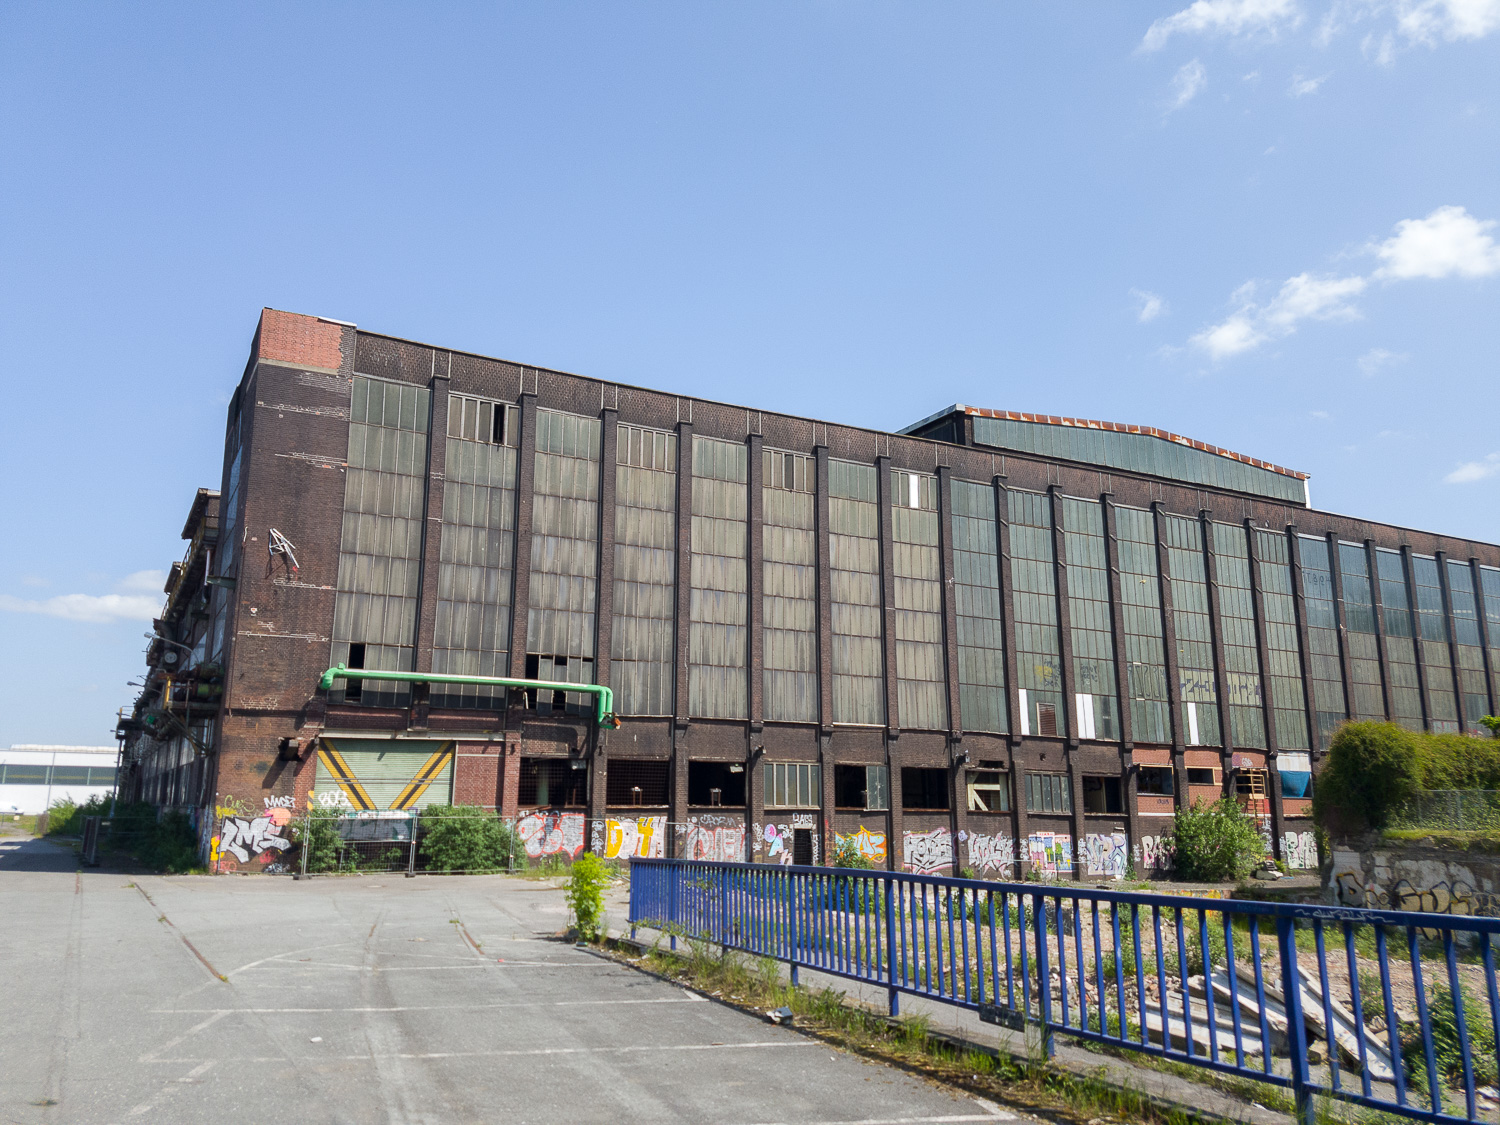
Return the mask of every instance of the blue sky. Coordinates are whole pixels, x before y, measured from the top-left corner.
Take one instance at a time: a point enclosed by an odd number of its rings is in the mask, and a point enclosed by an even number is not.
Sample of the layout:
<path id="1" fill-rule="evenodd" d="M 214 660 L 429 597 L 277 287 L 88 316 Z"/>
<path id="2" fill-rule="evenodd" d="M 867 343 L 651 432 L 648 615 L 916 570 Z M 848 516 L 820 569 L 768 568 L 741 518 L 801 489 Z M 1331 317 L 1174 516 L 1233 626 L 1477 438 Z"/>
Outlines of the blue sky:
<path id="1" fill-rule="evenodd" d="M 1500 334 L 1500 0 L 1181 0 L 1156 4 L 935 4 L 3 5 L 0 14 L 0 594 L 0 741 L 105 744 L 139 658 L 194 488 L 218 485 L 224 411 L 262 305 L 333 317 L 378 331 L 581 373 L 875 427 L 898 428 L 953 402 L 1152 424 L 1311 473 L 1315 506 L 1393 523 L 1500 541 L 1500 441 L 1495 410 Z"/>

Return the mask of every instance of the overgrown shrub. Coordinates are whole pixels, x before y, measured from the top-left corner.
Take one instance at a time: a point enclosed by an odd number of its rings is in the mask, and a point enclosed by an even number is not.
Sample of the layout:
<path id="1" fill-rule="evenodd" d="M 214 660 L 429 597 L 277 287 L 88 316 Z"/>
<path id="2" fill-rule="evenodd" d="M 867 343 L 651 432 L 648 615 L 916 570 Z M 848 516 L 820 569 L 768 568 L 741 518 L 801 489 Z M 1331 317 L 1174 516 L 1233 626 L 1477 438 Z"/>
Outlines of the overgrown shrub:
<path id="1" fill-rule="evenodd" d="M 1452 734 L 1415 733 L 1390 723 L 1357 722 L 1344 724 L 1331 741 L 1328 758 L 1313 790 L 1314 811 L 1320 823 L 1353 830 L 1386 828 L 1394 814 L 1421 790 L 1500 790 L 1500 740 Z"/>
<path id="2" fill-rule="evenodd" d="M 204 869 L 199 850 L 199 837 L 188 816 L 177 811 L 158 815 L 158 810 L 147 802 L 116 806 L 107 843 L 109 847 L 128 853 L 146 868 L 172 874 L 198 873 Z"/>
<path id="3" fill-rule="evenodd" d="M 82 835 L 84 818 L 91 816 L 108 817 L 113 798 L 106 796 L 96 795 L 91 797 L 82 805 L 77 805 L 68 798 L 60 798 L 52 803 L 47 812 L 47 835 Z"/>
<path id="4" fill-rule="evenodd" d="M 1463 1081 L 1463 1059 L 1452 995 L 1446 987 L 1437 986 L 1428 1011 L 1437 1067 L 1441 1080 L 1454 1087 L 1461 1086 Z M 1467 987 L 1460 985 L 1460 991 L 1476 1086 L 1495 1086 L 1497 1077 L 1496 1045 L 1487 1006 L 1477 1002 Z M 1407 1024 L 1402 1039 L 1402 1054 L 1410 1075 L 1409 1082 L 1424 1090 L 1427 1084 L 1425 1054 L 1417 1023 Z"/>
<path id="5" fill-rule="evenodd" d="M 864 870 L 869 870 L 873 868 L 871 861 L 857 846 L 853 838 L 848 836 L 837 836 L 834 860 L 834 866 L 839 867 Z"/>
<path id="6" fill-rule="evenodd" d="M 1264 859 L 1267 850 L 1256 823 L 1233 799 L 1223 798 L 1208 806 L 1197 800 L 1190 808 L 1179 808 L 1175 815 L 1172 839 L 1175 876 L 1181 880 L 1214 882 L 1246 878 Z"/>
<path id="7" fill-rule="evenodd" d="M 520 856 L 524 863 L 524 851 L 511 826 L 483 808 L 463 805 L 431 805 L 422 811 L 420 848 L 427 870 L 449 872 L 491 872 L 509 869 L 513 860 Z"/>
<path id="8" fill-rule="evenodd" d="M 574 916 L 575 925 L 582 940 L 594 943 L 604 936 L 605 928 L 603 889 L 611 879 L 610 868 L 597 856 L 589 852 L 573 862 L 566 897 L 567 903 Z"/>

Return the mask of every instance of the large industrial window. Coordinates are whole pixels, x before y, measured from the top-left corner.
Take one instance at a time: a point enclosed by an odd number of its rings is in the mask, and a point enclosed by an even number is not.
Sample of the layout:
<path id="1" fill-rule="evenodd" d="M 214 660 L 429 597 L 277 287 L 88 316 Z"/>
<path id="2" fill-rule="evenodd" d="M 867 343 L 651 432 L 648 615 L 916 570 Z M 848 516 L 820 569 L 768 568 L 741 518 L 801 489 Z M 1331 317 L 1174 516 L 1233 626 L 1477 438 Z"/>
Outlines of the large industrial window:
<path id="1" fill-rule="evenodd" d="M 1485 680 L 1484 655 L 1479 631 L 1478 612 L 1472 572 L 1469 564 L 1450 560 L 1447 564 L 1447 571 L 1453 633 L 1458 659 L 1458 688 L 1465 721 L 1470 729 L 1482 730 L 1479 720 L 1488 713 L 1488 692 Z"/>
<path id="2" fill-rule="evenodd" d="M 518 800 L 521 807 L 581 808 L 587 804 L 587 762 L 583 759 L 573 759 L 522 757 L 520 764 Z"/>
<path id="3" fill-rule="evenodd" d="M 1116 776 L 1091 776 L 1085 775 L 1082 780 L 1085 813 L 1118 814 L 1123 812 L 1123 805 L 1120 778 Z"/>
<path id="4" fill-rule="evenodd" d="M 716 807 L 743 807 L 745 803 L 745 766 L 741 763 L 734 763 L 707 761 L 690 761 L 688 767 L 688 803 L 693 806 Z"/>
<path id="5" fill-rule="evenodd" d="M 1167 516 L 1164 522 L 1179 667 L 1179 693 L 1184 741 L 1187 745 L 1222 745 L 1217 686 L 1214 669 L 1211 620 L 1209 610 L 1201 526 L 1197 520 L 1178 516 Z"/>
<path id="6" fill-rule="evenodd" d="M 1382 687 L 1378 645 L 1368 557 L 1363 545 L 1340 542 L 1337 548 L 1341 585 L 1344 637 L 1351 681 L 1350 713 L 1354 719 L 1380 721 L 1386 718 Z"/>
<path id="7" fill-rule="evenodd" d="M 672 715 L 674 694 L 677 454 L 677 435 L 620 424 L 617 431 L 614 589 L 611 637 L 611 683 L 616 695 L 616 712 L 631 715 Z"/>
<path id="8" fill-rule="evenodd" d="M 968 773 L 966 786 L 967 808 L 969 812 L 1010 812 L 1010 797 L 1009 774 L 1001 771 L 988 770 L 972 770 Z"/>
<path id="9" fill-rule="evenodd" d="M 607 765 L 606 801 L 609 806 L 663 807 L 669 804 L 670 762 L 663 760 L 612 758 Z"/>
<path id="10" fill-rule="evenodd" d="M 833 723 L 881 725 L 885 722 L 883 639 L 877 474 L 875 467 L 834 460 L 829 463 L 830 523 L 829 543 L 832 596 L 832 653 Z"/>
<path id="11" fill-rule="evenodd" d="M 1021 735 L 1066 736 L 1067 722 L 1062 690 L 1058 611 L 1054 565 L 1051 500 L 1047 495 L 1009 489 L 1008 497 L 1018 690 L 1021 711 L 1019 724 Z"/>
<path id="12" fill-rule="evenodd" d="M 1459 729 L 1452 665 L 1448 645 L 1449 635 L 1447 618 L 1444 611 L 1440 576 L 1436 558 L 1414 555 L 1411 559 L 1416 601 L 1415 607 L 1425 676 L 1428 689 L 1428 707 L 1429 723 L 1432 731 L 1454 733 Z"/>
<path id="13" fill-rule="evenodd" d="M 472 676 L 509 676 L 518 452 L 511 446 L 515 427 L 503 421 L 513 406 L 450 394 L 437 607 L 434 632 L 433 672 Z M 505 708 L 507 694 L 473 685 L 433 684 L 431 700 L 435 707 Z"/>
<path id="14" fill-rule="evenodd" d="M 770 808 L 818 808 L 821 804 L 821 791 L 820 768 L 816 763 L 796 763 L 768 762 L 764 764 L 765 794 L 765 807 Z"/>
<path id="15" fill-rule="evenodd" d="M 1302 573 L 1304 601 L 1307 614 L 1310 674 L 1317 728 L 1318 748 L 1326 748 L 1336 727 L 1346 719 L 1345 700 L 1342 682 L 1338 622 L 1334 600 L 1327 540 L 1299 535 L 1298 544 Z"/>
<path id="16" fill-rule="evenodd" d="M 1141 794 L 1164 796 L 1170 796 L 1174 794 L 1173 770 L 1169 767 L 1153 766 L 1140 766 L 1137 772 L 1137 792 Z"/>
<path id="17" fill-rule="evenodd" d="M 1400 551 L 1378 547 L 1376 554 L 1376 566 L 1382 605 L 1382 629 L 1384 636 L 1387 666 L 1391 680 L 1389 687 L 1393 721 L 1409 730 L 1420 731 L 1424 728 L 1424 713 L 1415 653 L 1415 627 L 1411 611 L 1405 566 Z"/>
<path id="18" fill-rule="evenodd" d="M 1068 814 L 1072 812 L 1071 778 L 1066 774 L 1042 773 L 1026 773 L 1027 807 L 1028 813 L 1057 813 Z"/>
<path id="19" fill-rule="evenodd" d="M 747 447 L 742 444 L 697 437 L 693 439 L 691 594 L 689 656 L 689 714 L 711 718 L 746 718 L 748 711 L 747 461 Z"/>
<path id="20" fill-rule="evenodd" d="M 527 676 L 551 680 L 573 683 L 593 683 L 593 676 L 598 547 L 597 535 L 601 429 L 599 420 L 546 410 L 538 410 L 527 641 Z M 586 713 L 593 705 L 590 697 L 582 694 L 542 693 L 533 704 L 545 714 L 561 705 L 571 712 Z"/>
<path id="21" fill-rule="evenodd" d="M 949 775 L 947 769 L 919 768 L 906 767 L 901 770 L 902 808 L 907 811 L 946 811 L 950 808 Z"/>
<path id="22" fill-rule="evenodd" d="M 1266 656 L 1266 674 L 1271 687 L 1277 743 L 1280 748 L 1310 749 L 1305 702 L 1305 691 L 1300 658 L 1300 646 L 1286 535 L 1257 529 L 1256 544 L 1259 557 L 1261 594 L 1266 620 L 1267 651 Z"/>
<path id="23" fill-rule="evenodd" d="M 1481 567 L 1480 572 L 1486 628 L 1486 635 L 1489 645 L 1492 697 L 1500 708 L 1500 568 Z"/>
<path id="24" fill-rule="evenodd" d="M 363 645 L 360 666 L 370 669 L 405 671 L 412 669 L 424 514 L 424 493 L 431 392 L 423 388 L 357 376 L 353 379 L 344 505 L 332 644 L 333 663 L 351 663 L 351 646 Z M 364 704 L 404 706 L 411 692 L 408 684 L 372 681 L 361 686 L 357 699 Z M 346 701 L 346 689 L 336 684 L 329 698 L 336 702 Z"/>
<path id="25" fill-rule="evenodd" d="M 893 539 L 894 616 L 899 723 L 907 729 L 947 730 L 941 558 L 939 547 L 938 483 L 935 477 L 901 471 L 891 471 Z"/>
<path id="26" fill-rule="evenodd" d="M 1124 633 L 1133 735 L 1135 742 L 1164 743 L 1171 741 L 1170 715 L 1171 699 L 1166 676 L 1164 632 L 1161 604 L 1154 518 L 1149 511 L 1116 506 L 1115 513 L 1121 589 L 1120 626 Z"/>
<path id="27" fill-rule="evenodd" d="M 867 766 L 855 765 L 836 765 L 834 769 L 835 805 L 838 809 L 849 810 L 882 811 L 889 808 L 889 792 L 887 767 L 882 765 Z"/>
<path id="28" fill-rule="evenodd" d="M 995 493 L 993 487 L 965 481 L 952 481 L 951 492 L 954 569 L 953 594 L 955 604 L 962 727 L 968 730 L 1001 733 L 1008 732 L 1008 710 L 1005 690 L 1003 625 L 1000 595 Z"/>
<path id="29" fill-rule="evenodd" d="M 765 720 L 815 723 L 818 716 L 817 655 L 817 552 L 815 522 L 815 461 L 805 455 L 768 449 L 763 450 L 763 688 Z"/>
<path id="30" fill-rule="evenodd" d="M 1074 716 L 1079 739 L 1117 740 L 1120 736 L 1109 579 L 1104 532 L 1103 508 L 1099 502 L 1065 497 L 1062 501 L 1075 692 Z"/>
<path id="31" fill-rule="evenodd" d="M 1249 548 L 1246 530 L 1243 526 L 1215 522 L 1212 526 L 1219 600 L 1221 637 L 1226 671 L 1224 693 L 1233 745 L 1238 747 L 1266 748 L 1260 660 L 1249 564 Z"/>

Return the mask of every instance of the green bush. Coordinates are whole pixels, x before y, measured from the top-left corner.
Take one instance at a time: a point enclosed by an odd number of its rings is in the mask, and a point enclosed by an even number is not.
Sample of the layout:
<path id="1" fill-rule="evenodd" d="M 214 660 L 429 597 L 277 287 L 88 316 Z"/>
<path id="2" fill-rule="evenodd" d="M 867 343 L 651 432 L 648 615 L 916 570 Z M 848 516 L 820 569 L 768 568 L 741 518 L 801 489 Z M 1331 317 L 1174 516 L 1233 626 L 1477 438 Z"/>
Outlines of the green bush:
<path id="1" fill-rule="evenodd" d="M 342 818 L 342 814 L 334 810 L 312 809 L 304 821 L 294 822 L 288 834 L 293 842 L 306 852 L 305 869 L 310 873 L 324 873 L 339 870 L 343 842 L 337 828 L 338 821 Z M 299 852 L 297 861 L 302 862 Z"/>
<path id="2" fill-rule="evenodd" d="M 585 941 L 596 942 L 604 936 L 605 928 L 603 889 L 611 880 L 610 868 L 597 856 L 589 852 L 576 860 L 572 866 L 566 900 L 572 912 L 580 938 Z"/>
<path id="3" fill-rule="evenodd" d="M 141 802 L 116 807 L 107 844 L 112 848 L 127 852 L 146 868 L 172 874 L 184 874 L 204 871 L 198 834 L 187 815 L 179 812 L 159 814 L 155 806 Z"/>
<path id="4" fill-rule="evenodd" d="M 1387 828 L 1394 813 L 1424 790 L 1500 790 L 1500 740 L 1452 734 L 1416 733 L 1389 723 L 1358 722 L 1344 724 L 1332 739 L 1327 760 L 1317 779 L 1313 794 L 1314 812 L 1321 824 L 1334 820 L 1337 826 L 1351 830 Z"/>
<path id="5" fill-rule="evenodd" d="M 432 805 L 422 811 L 419 851 L 428 870 L 447 872 L 490 872 L 507 870 L 518 857 L 524 864 L 524 852 L 512 828 L 489 811 L 477 806 L 451 805 Z"/>
<path id="6" fill-rule="evenodd" d="M 1264 859 L 1267 850 L 1256 823 L 1233 799 L 1223 798 L 1208 806 L 1197 800 L 1191 808 L 1179 808 L 1175 814 L 1172 842 L 1174 874 L 1180 880 L 1216 882 L 1246 878 Z"/>
<path id="7" fill-rule="evenodd" d="M 47 812 L 47 834 L 81 836 L 83 831 L 83 821 L 85 817 L 94 816 L 103 817 L 108 816 L 112 802 L 112 797 L 96 795 L 91 797 L 82 805 L 77 805 L 67 798 L 60 798 L 52 803 Z"/>
<path id="8" fill-rule="evenodd" d="M 836 836 L 836 844 L 834 860 L 834 866 L 853 869 L 870 870 L 874 867 L 870 860 L 859 849 L 851 836 Z"/>
<path id="9" fill-rule="evenodd" d="M 1437 986 L 1428 1013 L 1433 1039 L 1435 1059 L 1441 1080 L 1454 1087 L 1461 1086 L 1463 1081 L 1462 1051 L 1452 996 L 1447 987 Z M 1496 1045 L 1487 1006 L 1477 1002 L 1467 988 L 1461 985 L 1460 990 L 1471 1055 L 1471 1062 L 1476 1086 L 1495 1086 L 1497 1077 Z M 1406 1025 L 1402 1040 L 1402 1053 L 1410 1075 L 1409 1082 L 1424 1090 L 1427 1084 L 1425 1054 L 1417 1023 Z"/>

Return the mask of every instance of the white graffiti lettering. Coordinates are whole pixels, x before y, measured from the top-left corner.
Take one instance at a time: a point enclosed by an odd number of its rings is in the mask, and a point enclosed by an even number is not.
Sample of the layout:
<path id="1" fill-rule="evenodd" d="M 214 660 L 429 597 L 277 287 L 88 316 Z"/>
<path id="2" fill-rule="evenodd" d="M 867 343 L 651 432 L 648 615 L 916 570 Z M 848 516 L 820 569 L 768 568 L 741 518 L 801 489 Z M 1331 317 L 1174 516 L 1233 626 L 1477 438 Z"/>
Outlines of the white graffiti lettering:
<path id="1" fill-rule="evenodd" d="M 518 819 L 517 830 L 529 858 L 538 858 L 549 855 L 563 855 L 575 860 L 583 851 L 585 840 L 585 819 L 583 813 L 538 811 L 523 815 Z"/>
<path id="2" fill-rule="evenodd" d="M 1299 832 L 1288 831 L 1281 838 L 1281 848 L 1284 861 L 1289 869 L 1300 870 L 1314 869 L 1318 867 L 1318 859 L 1315 835 L 1310 831 Z"/>
<path id="3" fill-rule="evenodd" d="M 240 817 L 229 817 L 224 820 L 221 827 L 219 850 L 233 855 L 240 863 L 247 863 L 271 849 L 281 852 L 291 847 L 291 842 L 280 835 L 280 828 L 271 817 L 244 818 Z"/>
<path id="4" fill-rule="evenodd" d="M 1090 876 L 1123 879 L 1126 874 L 1129 856 L 1126 835 L 1120 831 L 1108 835 L 1094 833 L 1086 834 L 1083 851 L 1085 873 Z"/>
<path id="5" fill-rule="evenodd" d="M 1008 835 L 969 833 L 967 837 L 968 862 L 970 867 L 979 872 L 992 871 L 1002 875 L 1011 875 L 1015 864 L 1015 853 L 1014 838 Z"/>
<path id="6" fill-rule="evenodd" d="M 704 825 L 691 822 L 687 827 L 684 856 L 691 860 L 740 863 L 745 861 L 745 830 L 743 826 L 729 827 Z"/>
<path id="7" fill-rule="evenodd" d="M 951 869 L 954 857 L 952 836 L 948 828 L 939 828 L 926 832 L 903 832 L 903 866 L 908 873 L 933 874 L 945 869 Z"/>

